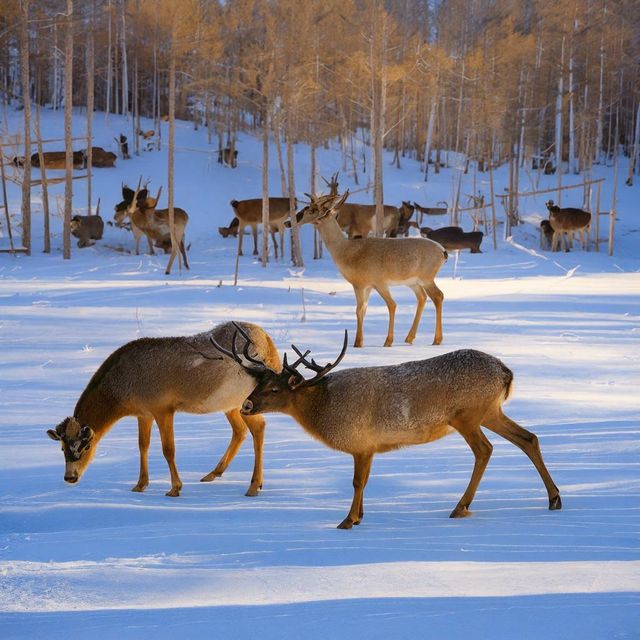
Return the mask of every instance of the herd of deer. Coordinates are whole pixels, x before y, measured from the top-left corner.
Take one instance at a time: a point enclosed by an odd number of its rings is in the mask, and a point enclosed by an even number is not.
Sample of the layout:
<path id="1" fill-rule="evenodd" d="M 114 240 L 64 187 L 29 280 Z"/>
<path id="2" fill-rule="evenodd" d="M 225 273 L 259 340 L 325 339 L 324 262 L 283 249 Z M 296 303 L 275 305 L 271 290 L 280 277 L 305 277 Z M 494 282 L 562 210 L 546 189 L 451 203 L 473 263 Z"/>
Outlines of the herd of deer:
<path id="1" fill-rule="evenodd" d="M 244 322 L 227 322 L 205 333 L 187 337 L 142 338 L 121 346 L 104 361 L 81 394 L 72 415 L 46 433 L 61 445 L 65 461 L 65 482 L 77 483 L 94 456 L 100 440 L 118 420 L 129 415 L 138 419 L 140 464 L 138 481 L 132 491 L 141 492 L 149 485 L 148 456 L 152 424 L 156 421 L 172 482 L 167 496 L 179 496 L 183 486 L 175 462 L 174 416 L 177 411 L 198 414 L 224 411 L 233 431 L 228 447 L 216 466 L 200 480 L 206 483 L 222 476 L 249 431 L 254 443 L 254 468 L 247 495 L 256 496 L 263 485 L 264 413 L 279 412 L 289 415 L 312 436 L 329 447 L 354 457 L 353 503 L 338 527 L 346 530 L 362 522 L 364 491 L 375 455 L 411 445 L 433 442 L 456 430 L 472 450 L 475 460 L 470 482 L 449 517 L 458 518 L 470 515 L 469 508 L 493 450 L 482 426 L 521 448 L 535 466 L 546 488 L 549 510 L 562 509 L 560 494 L 543 461 L 537 437 L 506 416 L 501 407 L 512 391 L 513 373 L 496 357 L 468 348 L 427 359 L 388 366 L 354 368 L 331 372 L 347 354 L 347 331 L 337 360 L 322 366 L 293 344 L 294 360 L 289 362 L 286 353 L 282 360 L 270 336 L 259 326 Z M 389 323 L 385 346 L 392 346 L 396 305 L 388 290 L 391 285 L 408 285 L 417 296 L 417 311 L 405 342 L 413 343 L 427 297 L 433 301 L 437 315 L 433 344 L 442 343 L 442 293 L 435 283 L 435 276 L 448 257 L 443 245 L 423 237 L 391 238 L 363 237 L 348 239 L 339 220 L 349 191 L 340 196 L 336 193 L 313 198 L 296 216 L 298 223 L 315 225 L 342 275 L 353 285 L 357 303 L 355 348 L 363 345 L 363 323 L 370 293 L 374 288 L 388 305 Z M 123 189 L 124 201 L 115 209 L 145 234 L 145 215 L 154 210 L 160 194 L 154 199 L 139 185 L 135 191 Z M 241 203 L 235 203 L 239 232 L 250 222 L 243 218 Z M 300 367 L 313 373 L 305 379 Z M 185 257 L 182 233 L 178 239 Z"/>

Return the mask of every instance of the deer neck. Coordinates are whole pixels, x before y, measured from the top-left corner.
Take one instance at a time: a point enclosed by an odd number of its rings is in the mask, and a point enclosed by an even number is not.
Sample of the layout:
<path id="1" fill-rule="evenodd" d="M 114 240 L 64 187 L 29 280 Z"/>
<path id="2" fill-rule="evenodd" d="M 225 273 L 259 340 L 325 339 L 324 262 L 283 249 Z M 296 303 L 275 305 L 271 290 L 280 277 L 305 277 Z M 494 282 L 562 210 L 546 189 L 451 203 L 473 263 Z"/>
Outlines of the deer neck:
<path id="1" fill-rule="evenodd" d="M 321 429 L 319 425 L 318 416 L 323 413 L 318 409 L 330 401 L 325 379 L 316 385 L 299 389 L 293 395 L 291 403 L 286 412 L 292 417 L 309 433 L 313 436 L 322 440 L 322 436 Z"/>
<path id="2" fill-rule="evenodd" d="M 329 215 L 317 223 L 318 230 L 324 242 L 335 261 L 336 255 L 337 253 L 339 255 L 342 249 L 346 247 L 349 241 L 344 235 L 335 217 Z"/>
<path id="3" fill-rule="evenodd" d="M 116 421 L 125 416 L 127 412 L 120 402 L 119 402 L 99 386 L 94 387 L 88 386 L 82 394 L 76 405 L 74 412 L 74 417 L 79 421 L 81 425 L 89 425 L 94 432 L 98 441 L 111 427 Z"/>

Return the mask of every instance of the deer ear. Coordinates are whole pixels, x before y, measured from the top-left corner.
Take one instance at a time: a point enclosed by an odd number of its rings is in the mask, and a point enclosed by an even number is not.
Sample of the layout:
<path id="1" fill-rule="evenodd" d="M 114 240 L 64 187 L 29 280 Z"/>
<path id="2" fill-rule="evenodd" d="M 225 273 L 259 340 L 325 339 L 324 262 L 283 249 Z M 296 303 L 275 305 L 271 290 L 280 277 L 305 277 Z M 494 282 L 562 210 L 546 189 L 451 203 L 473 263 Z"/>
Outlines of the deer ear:
<path id="1" fill-rule="evenodd" d="M 61 436 L 55 430 L 51 429 L 50 429 L 45 433 L 53 440 L 59 441 L 61 440 Z"/>
<path id="2" fill-rule="evenodd" d="M 298 375 L 292 375 L 288 378 L 287 383 L 287 387 L 288 385 L 289 389 L 293 389 L 294 388 L 304 380 L 303 376 L 300 374 L 296 374 Z"/>

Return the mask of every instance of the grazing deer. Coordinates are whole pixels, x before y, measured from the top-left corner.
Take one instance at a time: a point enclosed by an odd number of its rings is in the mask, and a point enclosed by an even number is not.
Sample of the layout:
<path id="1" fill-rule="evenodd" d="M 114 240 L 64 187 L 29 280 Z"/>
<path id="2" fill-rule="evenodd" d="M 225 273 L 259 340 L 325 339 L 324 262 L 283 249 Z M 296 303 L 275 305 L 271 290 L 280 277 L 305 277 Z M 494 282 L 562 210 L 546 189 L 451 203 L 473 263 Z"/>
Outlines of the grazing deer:
<path id="1" fill-rule="evenodd" d="M 422 227 L 420 230 L 421 235 L 441 244 L 447 251 L 470 249 L 470 253 L 482 253 L 480 247 L 484 234 L 480 231 L 464 232 L 462 228 L 457 226 L 451 226 L 433 230 L 428 227 Z"/>
<path id="2" fill-rule="evenodd" d="M 96 240 L 102 239 L 104 227 L 103 218 L 99 215 L 75 215 L 71 218 L 70 225 L 70 230 L 72 235 L 78 239 L 77 247 L 81 248 L 94 245 Z"/>
<path id="3" fill-rule="evenodd" d="M 564 245 L 565 251 L 569 251 L 568 242 L 574 232 L 578 233 L 582 243 L 584 250 L 588 251 L 588 246 L 591 218 L 591 214 L 581 209 L 575 208 L 561 208 L 554 204 L 553 200 L 549 200 L 546 204 L 549 214 L 549 222 L 554 232 L 552 244 L 552 251 L 556 251 L 559 245 Z"/>
<path id="4" fill-rule="evenodd" d="M 252 229 L 254 247 L 253 255 L 258 255 L 257 241 L 258 227 L 262 222 L 262 198 L 254 198 L 239 201 L 234 199 L 230 203 L 239 222 L 238 229 L 239 239 L 238 254 L 243 255 L 242 249 L 244 230 L 248 226 Z M 269 225 L 274 245 L 275 258 L 278 259 L 278 245 L 276 239 L 276 230 L 280 236 L 280 257 L 284 257 L 284 238 L 285 222 L 290 213 L 290 205 L 289 198 L 279 197 L 270 197 L 269 202 Z"/>
<path id="5" fill-rule="evenodd" d="M 187 213 L 182 208 L 174 208 L 175 248 L 171 241 L 171 231 L 169 221 L 169 209 L 156 210 L 162 188 L 161 186 L 155 199 L 148 196 L 147 188 L 140 190 L 140 180 L 131 200 L 123 210 L 121 204 L 116 206 L 115 220 L 117 225 L 122 225 L 125 218 L 129 217 L 136 242 L 136 254 L 138 252 L 141 233 L 146 234 L 151 254 L 155 254 L 152 244 L 172 252 L 164 274 L 169 274 L 174 260 L 179 250 L 184 261 L 185 268 L 189 269 L 184 240 L 185 229 L 189 218 Z M 125 190 L 123 186 L 123 196 L 125 196 Z M 127 196 L 131 190 L 129 188 Z"/>
<path id="6" fill-rule="evenodd" d="M 363 324 L 371 291 L 375 289 L 386 302 L 389 314 L 388 332 L 384 346 L 392 346 L 394 337 L 394 322 L 396 306 L 388 287 L 395 285 L 406 285 L 412 289 L 417 299 L 417 309 L 411 328 L 404 341 L 411 344 L 415 338 L 427 296 L 433 301 L 436 312 L 436 323 L 433 344 L 440 344 L 442 340 L 442 305 L 444 297 L 434 280 L 438 271 L 447 259 L 447 254 L 443 247 L 437 243 L 423 238 L 363 238 L 355 240 L 345 238 L 336 219 L 336 214 L 348 196 L 348 191 L 340 198 L 332 196 L 311 197 L 311 203 L 297 213 L 298 224 L 311 223 L 316 225 L 341 274 L 353 287 L 356 298 L 357 329 L 354 347 L 361 347 L 363 343 Z"/>
<path id="7" fill-rule="evenodd" d="M 469 508 L 492 452 L 492 446 L 480 427 L 485 427 L 519 447 L 534 464 L 547 490 L 550 510 L 561 510 L 560 494 L 544 463 L 536 436 L 520 426 L 503 413 L 502 406 L 509 396 L 514 374 L 497 358 L 476 350 L 459 350 L 425 360 L 407 362 L 393 366 L 350 368 L 327 375 L 344 357 L 347 346 L 347 331 L 342 350 L 335 362 L 320 366 L 292 344 L 298 359 L 290 366 L 285 355 L 282 372 L 272 371 L 266 365 L 246 367 L 237 354 L 211 340 L 218 350 L 240 363 L 258 384 L 242 405 L 241 415 L 250 416 L 260 413 L 281 412 L 291 416 L 312 436 L 330 448 L 350 454 L 354 458 L 353 499 L 349 512 L 338 528 L 349 529 L 361 522 L 364 514 L 363 497 L 374 455 L 411 445 L 435 441 L 456 430 L 465 440 L 474 454 L 475 462 L 469 485 L 449 517 L 458 518 L 471 515 Z M 316 375 L 306 380 L 297 369 L 302 364 Z"/>
<path id="8" fill-rule="evenodd" d="M 237 165 L 238 150 L 227 147 L 223 149 L 222 148 L 218 150 L 218 163 L 229 166 L 236 169 Z"/>
<path id="9" fill-rule="evenodd" d="M 43 153 L 44 164 L 46 169 L 66 169 L 66 151 L 52 151 Z M 72 158 L 73 169 L 81 169 L 85 167 L 84 151 L 74 151 Z M 30 159 L 31 166 L 35 168 L 40 168 L 40 158 L 38 153 L 33 153 Z"/>
<path id="10" fill-rule="evenodd" d="M 179 496 L 182 485 L 175 462 L 174 415 L 176 411 L 198 414 L 224 411 L 232 429 L 231 441 L 216 467 L 200 480 L 207 483 L 221 476 L 239 449 L 249 429 L 253 437 L 255 456 L 253 475 L 246 495 L 257 496 L 263 481 L 262 455 L 265 421 L 260 415 L 243 417 L 238 413 L 243 401 L 255 386 L 255 379 L 240 366 L 221 357 L 211 346 L 211 339 L 236 351 L 236 331 L 241 328 L 246 341 L 244 348 L 245 365 L 262 362 L 271 369 L 280 370 L 280 357 L 269 335 L 257 325 L 246 323 L 235 324 L 225 323 L 209 331 L 188 337 L 143 338 L 125 344 L 110 355 L 93 376 L 77 402 L 73 415 L 46 432 L 50 438 L 61 442 L 66 464 L 64 478 L 67 483 L 77 483 L 93 458 L 100 440 L 118 420 L 126 416 L 135 416 L 138 420 L 140 460 L 139 480 L 132 490 L 141 493 L 149 484 L 147 459 L 153 421 L 158 424 L 164 454 L 170 470 L 171 489 L 166 496 Z M 255 354 L 249 354 L 249 339 Z"/>
<path id="11" fill-rule="evenodd" d="M 436 204 L 444 204 L 444 207 L 424 207 L 420 205 L 414 201 L 413 205 L 420 215 L 419 218 L 419 225 L 422 225 L 424 215 L 430 216 L 441 215 L 446 215 L 448 211 L 448 206 L 446 202 L 442 201 Z"/>

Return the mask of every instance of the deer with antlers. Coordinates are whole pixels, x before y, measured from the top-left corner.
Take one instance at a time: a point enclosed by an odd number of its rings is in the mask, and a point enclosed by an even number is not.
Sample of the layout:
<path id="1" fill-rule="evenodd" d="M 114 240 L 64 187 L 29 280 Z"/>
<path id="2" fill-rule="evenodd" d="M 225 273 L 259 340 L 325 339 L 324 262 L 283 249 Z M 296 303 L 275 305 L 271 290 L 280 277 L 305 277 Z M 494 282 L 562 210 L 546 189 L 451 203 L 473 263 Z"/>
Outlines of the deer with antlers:
<path id="1" fill-rule="evenodd" d="M 182 208 L 174 208 L 174 241 L 173 243 L 168 209 L 156 209 L 162 190 L 161 186 L 155 198 L 149 197 L 147 187 L 141 189 L 141 178 L 136 189 L 133 193 L 128 187 L 123 186 L 123 202 L 116 205 L 114 219 L 117 226 L 123 226 L 126 218 L 130 219 L 132 232 L 136 241 L 136 254 L 138 254 L 140 238 L 143 234 L 147 237 L 150 253 L 154 255 L 153 245 L 162 248 L 171 254 L 164 274 L 170 274 L 173 262 L 179 251 L 184 261 L 185 268 L 189 269 L 184 240 L 185 231 L 189 216 Z"/>
<path id="2" fill-rule="evenodd" d="M 394 323 L 396 306 L 388 287 L 395 285 L 405 285 L 412 289 L 417 299 L 417 307 L 413 323 L 404 341 L 410 344 L 414 341 L 427 297 L 433 301 L 436 313 L 436 320 L 433 344 L 440 344 L 442 340 L 442 304 L 445 297 L 435 283 L 435 276 L 448 257 L 442 245 L 424 238 L 384 238 L 366 237 L 352 241 L 344 236 L 336 219 L 336 213 L 349 195 L 347 190 L 342 197 L 332 195 L 316 197 L 310 196 L 311 203 L 296 214 L 298 224 L 313 223 L 318 229 L 341 274 L 353 287 L 356 298 L 357 331 L 353 347 L 363 347 L 363 324 L 371 291 L 375 289 L 387 304 L 389 315 L 388 331 L 384 346 L 392 346 L 394 338 Z"/>
<path id="3" fill-rule="evenodd" d="M 536 436 L 509 418 L 501 408 L 511 393 L 513 374 L 498 358 L 476 350 L 459 350 L 425 360 L 406 362 L 392 366 L 353 368 L 330 373 L 341 361 L 346 353 L 348 337 L 346 330 L 342 350 L 334 362 L 321 366 L 292 344 L 298 359 L 290 365 L 284 355 L 282 372 L 271 370 L 267 365 L 243 362 L 235 349 L 231 351 L 212 338 L 213 346 L 242 366 L 258 384 L 242 405 L 241 414 L 249 417 L 259 413 L 280 412 L 291 416 L 312 436 L 330 448 L 350 454 L 354 458 L 353 499 L 350 510 L 337 528 L 348 529 L 361 523 L 364 513 L 363 498 L 374 455 L 407 446 L 435 441 L 456 430 L 464 439 L 474 454 L 475 462 L 470 482 L 450 516 L 457 519 L 470 515 L 469 508 L 494 448 L 482 431 L 482 426 L 501 436 L 521 449 L 534 464 L 547 490 L 550 511 L 562 509 L 560 494 L 544 463 Z M 301 365 L 312 371 L 314 376 L 306 380 L 297 368 Z"/>
<path id="4" fill-rule="evenodd" d="M 265 421 L 260 415 L 242 417 L 239 412 L 242 403 L 255 385 L 254 378 L 234 362 L 220 356 L 211 346 L 211 340 L 232 349 L 238 359 L 249 366 L 266 366 L 276 371 L 281 368 L 279 354 L 269 335 L 257 325 L 244 323 L 222 324 L 207 332 L 187 337 L 142 338 L 125 344 L 110 355 L 93 376 L 77 402 L 73 415 L 46 432 L 51 439 L 60 442 L 65 460 L 64 480 L 72 484 L 78 482 L 94 456 L 99 442 L 117 421 L 126 416 L 137 416 L 139 434 L 140 468 L 138 481 L 132 491 L 143 492 L 149 484 L 147 459 L 153 421 L 159 426 L 162 448 L 171 474 L 171 490 L 165 495 L 178 497 L 183 486 L 175 463 L 174 416 L 176 411 L 199 414 L 223 411 L 232 427 L 232 438 L 224 454 L 214 469 L 202 478 L 202 482 L 212 481 L 222 475 L 238 451 L 249 429 L 253 437 L 255 457 L 253 474 L 247 496 L 257 496 L 263 481 L 262 455 Z M 239 331 L 245 340 L 242 355 L 238 354 L 236 344 Z"/>

